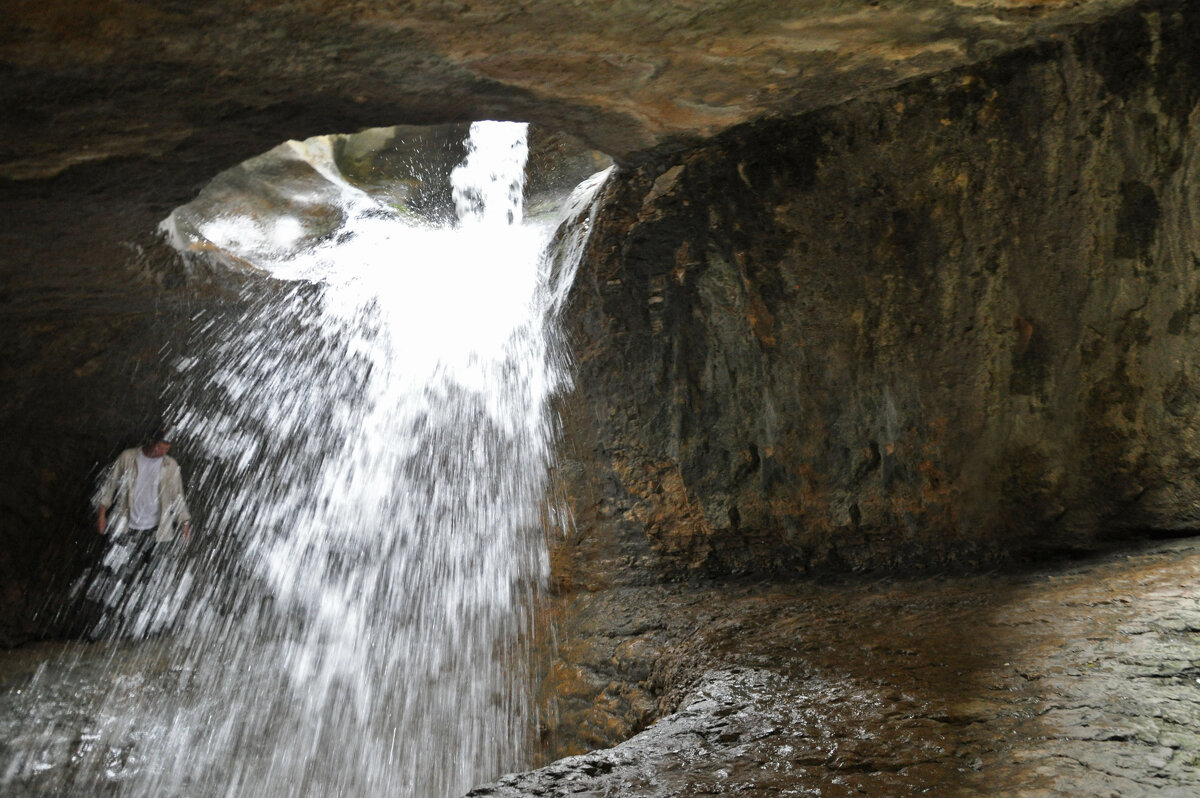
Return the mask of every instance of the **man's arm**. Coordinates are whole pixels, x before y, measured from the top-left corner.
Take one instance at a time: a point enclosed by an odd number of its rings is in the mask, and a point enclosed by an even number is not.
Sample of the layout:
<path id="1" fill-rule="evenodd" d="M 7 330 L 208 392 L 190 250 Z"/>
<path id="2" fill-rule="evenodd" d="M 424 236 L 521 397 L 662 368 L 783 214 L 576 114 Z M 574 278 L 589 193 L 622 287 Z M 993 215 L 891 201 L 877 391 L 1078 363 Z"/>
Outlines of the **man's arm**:
<path id="1" fill-rule="evenodd" d="M 102 480 L 93 501 L 97 509 L 97 516 L 96 527 L 99 534 L 106 534 L 107 528 L 107 511 L 112 505 L 119 484 L 121 467 L 121 456 L 109 466 Z"/>

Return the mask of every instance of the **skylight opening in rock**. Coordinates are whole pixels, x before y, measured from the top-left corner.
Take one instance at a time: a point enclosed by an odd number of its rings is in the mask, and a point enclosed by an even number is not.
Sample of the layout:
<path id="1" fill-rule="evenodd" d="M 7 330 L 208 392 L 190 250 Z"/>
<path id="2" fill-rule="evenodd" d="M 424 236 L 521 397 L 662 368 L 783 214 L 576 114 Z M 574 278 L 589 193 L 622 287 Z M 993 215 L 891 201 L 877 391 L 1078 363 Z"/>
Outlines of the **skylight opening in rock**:
<path id="1" fill-rule="evenodd" d="M 491 358 L 525 317 L 539 280 L 540 257 L 561 222 L 560 212 L 576 185 L 612 164 L 606 155 L 585 149 L 566 135 L 536 131 L 530 136 L 524 123 L 491 123 L 487 126 L 450 125 L 430 128 L 388 128 L 288 142 L 219 176 L 191 203 L 174 211 L 161 226 L 178 249 L 212 257 L 236 268 L 256 269 L 279 279 L 324 284 L 330 309 L 348 315 L 374 304 L 386 318 L 390 332 L 399 338 L 427 342 L 408 354 L 416 372 L 465 363 L 479 354 Z M 474 226 L 477 234 L 463 235 L 463 228 Z M 524 166 L 533 155 L 529 179 Z M 429 346 L 431 334 L 439 346 Z"/>

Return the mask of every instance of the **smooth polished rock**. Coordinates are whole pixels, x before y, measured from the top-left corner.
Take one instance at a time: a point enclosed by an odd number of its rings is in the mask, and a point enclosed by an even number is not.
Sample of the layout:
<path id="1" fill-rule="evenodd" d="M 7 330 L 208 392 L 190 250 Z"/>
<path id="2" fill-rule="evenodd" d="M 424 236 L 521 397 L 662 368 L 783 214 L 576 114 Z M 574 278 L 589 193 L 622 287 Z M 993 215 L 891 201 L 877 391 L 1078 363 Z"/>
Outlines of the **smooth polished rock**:
<path id="1" fill-rule="evenodd" d="M 644 731 L 608 749 L 567 757 L 538 770 L 511 775 L 472 791 L 471 796 L 664 796 L 730 794 L 753 796 L 1058 795 L 1188 796 L 1200 788 L 1200 541 L 1185 539 L 1107 553 L 1082 561 L 983 575 L 913 579 L 839 579 L 794 586 L 748 585 L 675 586 L 644 590 L 639 605 L 657 639 L 650 679 L 638 668 L 625 671 L 630 687 L 658 695 L 662 716 Z M 582 612 L 575 645 L 561 665 L 621 675 L 610 656 L 613 631 L 624 623 L 604 618 L 627 601 L 621 588 L 599 593 Z M 561 719 L 579 723 L 585 701 L 574 709 L 557 706 Z M 625 630 L 632 640 L 645 633 L 641 625 Z M 567 723 L 557 731 L 569 744 Z"/>

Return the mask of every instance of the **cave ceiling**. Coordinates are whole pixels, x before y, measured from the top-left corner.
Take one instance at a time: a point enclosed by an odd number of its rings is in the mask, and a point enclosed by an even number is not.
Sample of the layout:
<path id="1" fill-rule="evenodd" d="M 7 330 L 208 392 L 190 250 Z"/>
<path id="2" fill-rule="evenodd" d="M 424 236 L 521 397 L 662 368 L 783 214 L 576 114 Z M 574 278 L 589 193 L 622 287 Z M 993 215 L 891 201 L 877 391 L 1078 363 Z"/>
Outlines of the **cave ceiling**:
<path id="1" fill-rule="evenodd" d="M 757 117 L 801 112 L 921 75 L 989 57 L 1034 39 L 1050 37 L 1131 3 L 1121 0 L 820 0 L 782 4 L 774 0 L 693 0 L 665 3 L 600 0 L 475 0 L 460 2 L 290 0 L 274 2 L 149 2 L 134 0 L 5 0 L 0 60 L 3 66 L 0 177 L 18 181 L 51 178 L 77 166 L 115 159 L 184 160 L 215 172 L 290 138 L 398 123 L 419 124 L 493 117 L 526 119 L 567 130 L 621 159 L 665 143 L 692 141 Z"/>

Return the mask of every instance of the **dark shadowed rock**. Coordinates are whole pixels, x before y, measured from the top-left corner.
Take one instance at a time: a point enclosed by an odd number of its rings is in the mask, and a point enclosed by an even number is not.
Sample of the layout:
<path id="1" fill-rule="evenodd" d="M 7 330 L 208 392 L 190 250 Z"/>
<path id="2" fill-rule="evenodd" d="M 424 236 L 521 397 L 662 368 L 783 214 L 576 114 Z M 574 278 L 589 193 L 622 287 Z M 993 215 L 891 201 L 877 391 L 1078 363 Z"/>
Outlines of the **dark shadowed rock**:
<path id="1" fill-rule="evenodd" d="M 1125 529 L 1194 529 L 1200 504 L 1192 327 L 1200 237 L 1195 218 L 1195 124 L 1163 109 L 1161 69 L 1171 73 L 1172 92 L 1197 97 L 1200 73 L 1142 47 L 1137 70 L 1128 30 L 1158 42 L 1166 24 L 1192 25 L 1193 16 L 1126 12 L 1104 25 L 819 111 L 739 126 L 685 152 L 659 152 L 615 182 L 569 311 L 582 391 L 571 418 L 571 433 L 590 442 L 592 460 L 568 471 L 577 513 L 595 537 L 642 540 L 647 561 L 664 575 L 801 574 L 817 569 L 967 566 L 1033 549 L 1072 549 Z M 1141 79 L 1119 82 L 1100 54 L 1112 51 Z M 627 561 L 612 563 L 613 579 L 624 578 Z"/>

